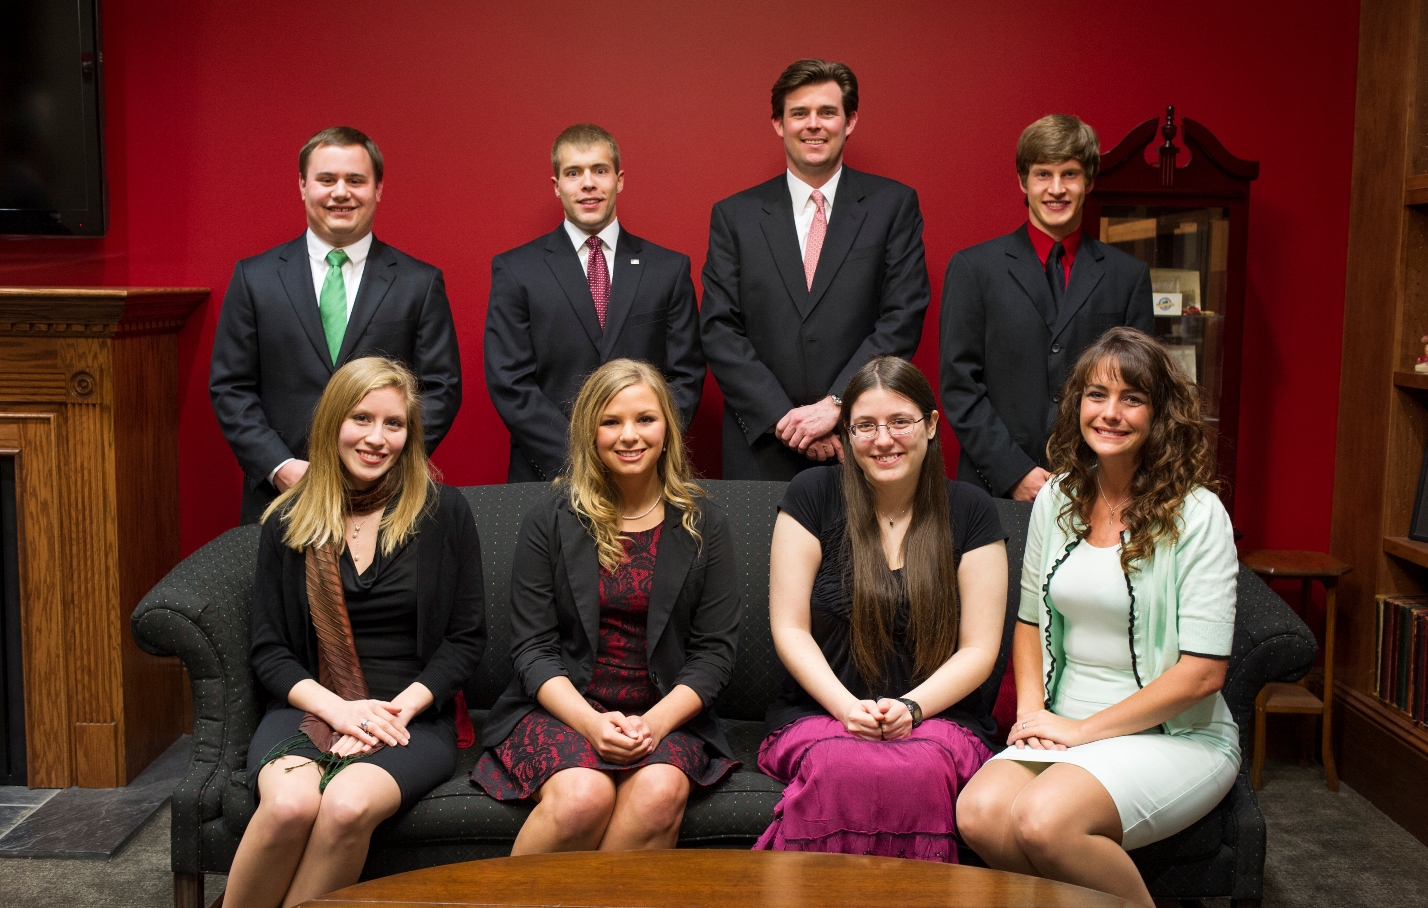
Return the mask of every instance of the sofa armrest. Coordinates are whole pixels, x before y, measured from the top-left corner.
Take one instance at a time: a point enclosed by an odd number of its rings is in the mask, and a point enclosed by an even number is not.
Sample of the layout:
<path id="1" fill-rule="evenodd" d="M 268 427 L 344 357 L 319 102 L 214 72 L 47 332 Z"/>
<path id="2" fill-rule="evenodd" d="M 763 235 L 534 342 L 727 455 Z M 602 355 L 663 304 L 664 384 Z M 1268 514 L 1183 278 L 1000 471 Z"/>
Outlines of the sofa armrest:
<path id="1" fill-rule="evenodd" d="M 141 649 L 155 655 L 179 657 L 190 675 L 193 703 L 194 725 L 188 770 L 174 791 L 172 805 L 172 864 L 174 872 L 195 873 L 206 869 L 200 851 L 200 825 L 222 815 L 222 793 L 233 773 L 242 771 L 246 762 L 246 748 L 260 717 L 249 661 L 251 589 L 260 527 L 246 526 L 229 531 L 184 559 L 143 598 L 131 617 L 131 632 Z"/>
<path id="2" fill-rule="evenodd" d="M 1291 682 L 1300 679 L 1313 668 L 1318 652 L 1318 645 L 1311 631 L 1299 616 L 1253 572 L 1241 564 L 1238 580 L 1237 614 L 1233 649 L 1223 694 L 1240 730 L 1242 753 L 1248 758 L 1253 725 L 1255 700 L 1263 686 L 1270 682 Z"/>

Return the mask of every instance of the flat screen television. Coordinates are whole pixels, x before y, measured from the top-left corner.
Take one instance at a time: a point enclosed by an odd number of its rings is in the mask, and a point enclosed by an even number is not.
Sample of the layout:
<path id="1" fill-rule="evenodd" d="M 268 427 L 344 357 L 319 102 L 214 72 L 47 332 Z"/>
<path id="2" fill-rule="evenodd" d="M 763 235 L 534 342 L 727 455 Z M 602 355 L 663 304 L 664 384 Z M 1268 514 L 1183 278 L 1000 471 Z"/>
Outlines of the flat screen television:
<path id="1" fill-rule="evenodd" d="M 98 0 L 0 0 L 0 236 L 103 236 L 107 227 L 107 197 L 103 150 L 102 65 Z"/>

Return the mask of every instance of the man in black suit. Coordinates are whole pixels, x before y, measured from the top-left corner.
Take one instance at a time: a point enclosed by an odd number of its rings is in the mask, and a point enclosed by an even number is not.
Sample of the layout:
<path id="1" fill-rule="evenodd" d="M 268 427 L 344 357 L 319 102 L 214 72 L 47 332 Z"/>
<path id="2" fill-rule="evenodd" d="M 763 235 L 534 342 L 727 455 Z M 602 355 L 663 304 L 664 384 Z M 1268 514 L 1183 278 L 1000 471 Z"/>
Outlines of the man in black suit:
<path id="1" fill-rule="evenodd" d="M 485 369 L 489 393 L 512 438 L 507 482 L 552 480 L 565 461 L 569 414 L 575 398 L 588 374 L 610 359 L 625 358 L 644 360 L 659 368 L 668 382 L 685 427 L 692 420 L 700 399 L 706 367 L 698 338 L 698 318 L 689 257 L 631 235 L 616 219 L 616 197 L 624 186 L 618 146 L 608 131 L 591 124 L 577 124 L 560 133 L 551 151 L 555 194 L 564 209 L 565 219 L 553 232 L 493 258 L 491 290 L 485 330 Z"/>
<path id="2" fill-rule="evenodd" d="M 268 504 L 305 474 L 310 421 L 317 402 L 335 370 L 352 359 L 378 354 L 402 361 L 414 371 L 422 390 L 424 439 L 428 452 L 436 447 L 450 427 L 461 402 L 461 365 L 454 327 L 441 272 L 377 240 L 370 231 L 382 188 L 383 158 L 367 135 L 346 126 L 321 130 L 305 144 L 299 155 L 300 192 L 305 204 L 308 229 L 303 236 L 237 264 L 220 313 L 211 364 L 210 393 L 217 419 L 245 474 L 241 521 L 256 522 Z"/>
<path id="3" fill-rule="evenodd" d="M 915 191 L 905 185 L 842 166 L 843 149 L 857 122 L 858 94 L 856 78 L 845 64 L 805 59 L 788 66 L 772 88 L 772 126 L 783 141 L 787 167 L 785 174 L 715 204 L 711 218 L 709 251 L 703 273 L 704 296 L 700 317 L 704 350 L 724 397 L 723 478 L 785 480 L 816 462 L 843 456 L 835 430 L 842 391 L 854 373 L 872 357 L 890 354 L 910 359 L 917 347 L 930 294 L 921 234 L 923 223 Z"/>
<path id="4" fill-rule="evenodd" d="M 1029 215 L 1028 223 L 1009 234 L 957 252 L 947 267 L 941 311 L 941 389 L 945 414 L 961 445 L 957 479 L 978 484 L 995 496 L 1031 502 L 1049 476 L 1046 448 L 1065 379 L 1081 353 L 1109 328 L 1124 325 L 1153 333 L 1152 287 L 1146 263 L 1081 233 L 1082 211 L 1099 167 L 1099 142 L 1094 130 L 1074 116 L 1050 115 L 1028 126 L 1017 143 L 1016 164 Z"/>

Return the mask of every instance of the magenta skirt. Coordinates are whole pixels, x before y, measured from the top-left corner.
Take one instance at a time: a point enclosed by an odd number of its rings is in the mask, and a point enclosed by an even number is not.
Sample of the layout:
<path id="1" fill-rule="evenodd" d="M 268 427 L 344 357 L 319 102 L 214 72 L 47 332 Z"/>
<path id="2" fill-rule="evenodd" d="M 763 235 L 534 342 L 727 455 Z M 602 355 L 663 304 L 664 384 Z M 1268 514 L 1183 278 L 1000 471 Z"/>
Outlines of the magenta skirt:
<path id="1" fill-rule="evenodd" d="M 826 715 L 802 718 L 769 736 L 760 747 L 758 765 L 761 771 L 786 785 L 772 822 L 753 849 L 863 854 L 957 863 L 955 803 L 962 786 L 992 755 L 977 735 L 951 720 L 929 719 L 900 741 L 867 741 L 849 734 L 840 722 Z"/>

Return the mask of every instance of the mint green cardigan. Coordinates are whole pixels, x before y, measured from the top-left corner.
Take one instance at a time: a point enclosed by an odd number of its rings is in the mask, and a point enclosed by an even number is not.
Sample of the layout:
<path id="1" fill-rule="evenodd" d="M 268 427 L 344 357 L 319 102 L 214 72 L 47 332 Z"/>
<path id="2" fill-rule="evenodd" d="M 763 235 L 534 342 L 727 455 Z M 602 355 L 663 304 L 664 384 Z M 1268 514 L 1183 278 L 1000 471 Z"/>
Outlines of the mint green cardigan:
<path id="1" fill-rule="evenodd" d="M 1228 659 L 1232 647 L 1237 590 L 1238 563 L 1230 519 L 1217 495 L 1199 486 L 1181 504 L 1179 540 L 1173 545 L 1159 544 L 1150 560 L 1141 562 L 1128 578 L 1132 596 L 1132 614 L 1127 616 L 1127 635 L 1137 680 L 1143 687 L 1176 663 L 1182 654 Z M 1050 599 L 1049 586 L 1056 569 L 1080 540 L 1065 533 L 1056 518 L 1068 499 L 1060 492 L 1060 475 L 1045 483 L 1034 504 L 1025 548 L 1019 619 L 1040 628 L 1048 707 L 1053 701 L 1065 659 L 1063 644 L 1064 620 Z M 1202 733 L 1222 724 L 1230 711 L 1218 691 L 1163 724 L 1166 734 Z M 1222 742 L 1238 750 L 1238 740 Z"/>

